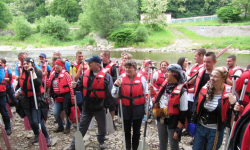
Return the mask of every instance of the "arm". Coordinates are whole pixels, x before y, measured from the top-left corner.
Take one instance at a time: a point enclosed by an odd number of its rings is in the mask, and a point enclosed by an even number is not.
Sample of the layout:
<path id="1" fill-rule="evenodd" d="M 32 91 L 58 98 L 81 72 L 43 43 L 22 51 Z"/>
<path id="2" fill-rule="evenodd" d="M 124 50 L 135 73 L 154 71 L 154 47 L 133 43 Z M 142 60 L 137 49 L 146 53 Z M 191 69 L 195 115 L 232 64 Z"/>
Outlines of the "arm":
<path id="1" fill-rule="evenodd" d="M 5 74 L 4 68 L 1 66 L 0 67 L 0 82 L 2 82 L 4 80 Z"/>
<path id="2" fill-rule="evenodd" d="M 38 87 L 39 89 L 42 83 L 42 72 L 38 70 L 33 69 L 32 73 L 34 85 L 37 90 Z"/>
<path id="3" fill-rule="evenodd" d="M 69 61 L 65 61 L 65 69 L 68 71 L 70 71 L 70 65 Z"/>
<path id="4" fill-rule="evenodd" d="M 18 69 L 19 71 L 18 63 L 16 63 L 15 68 L 15 73 L 16 79 L 17 81 L 20 75 Z"/>
<path id="5" fill-rule="evenodd" d="M 121 85 L 122 81 L 122 77 L 120 75 L 119 77 L 114 83 L 112 88 L 111 93 L 114 98 L 118 98 L 119 96 L 119 88 Z"/>
<path id="6" fill-rule="evenodd" d="M 105 76 L 105 82 L 104 80 L 105 84 L 105 86 L 106 92 L 105 90 L 106 98 L 104 100 L 104 106 L 105 108 L 109 108 L 112 98 L 113 100 L 111 93 L 111 88 L 113 83 L 112 78 L 107 72 Z"/>
<path id="7" fill-rule="evenodd" d="M 72 80 L 71 75 L 70 77 L 69 73 L 65 72 L 65 76 L 69 87 L 70 89 L 70 90 L 71 104 L 75 104 L 74 97 L 74 91 L 71 84 Z"/>

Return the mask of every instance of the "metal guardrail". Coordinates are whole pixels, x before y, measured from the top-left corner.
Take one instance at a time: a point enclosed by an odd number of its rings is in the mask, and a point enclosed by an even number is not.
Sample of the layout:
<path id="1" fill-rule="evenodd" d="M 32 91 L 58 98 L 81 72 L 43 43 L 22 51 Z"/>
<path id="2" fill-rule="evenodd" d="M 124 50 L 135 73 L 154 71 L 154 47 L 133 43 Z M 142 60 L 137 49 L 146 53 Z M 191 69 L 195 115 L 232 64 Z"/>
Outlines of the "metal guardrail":
<path id="1" fill-rule="evenodd" d="M 211 16 L 204 16 L 194 17 L 186 18 L 172 19 L 171 21 L 172 23 L 176 23 L 191 22 L 206 21 L 213 20 L 218 20 L 220 19 L 216 16 L 218 15 L 213 15 Z"/>

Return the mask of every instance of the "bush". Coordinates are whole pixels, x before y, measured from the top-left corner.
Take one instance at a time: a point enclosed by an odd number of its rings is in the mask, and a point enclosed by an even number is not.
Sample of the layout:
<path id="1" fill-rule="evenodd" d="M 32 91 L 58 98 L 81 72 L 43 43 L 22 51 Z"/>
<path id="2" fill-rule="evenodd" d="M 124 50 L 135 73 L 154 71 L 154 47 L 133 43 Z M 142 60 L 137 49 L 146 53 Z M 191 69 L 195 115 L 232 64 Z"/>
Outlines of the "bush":
<path id="1" fill-rule="evenodd" d="M 13 28 L 15 32 L 16 37 L 20 40 L 24 40 L 24 39 L 32 34 L 32 28 L 29 22 L 23 17 L 17 17 L 13 19 Z"/>
<path id="2" fill-rule="evenodd" d="M 77 33 L 77 38 L 81 39 L 83 38 L 90 32 L 91 28 L 88 23 L 87 19 L 86 14 L 80 14 L 79 17 L 78 24 L 80 27 Z"/>
<path id="3" fill-rule="evenodd" d="M 233 7 L 231 6 L 227 6 L 220 8 L 217 12 L 217 14 L 218 18 L 222 20 L 224 22 L 231 22 L 239 20 L 239 14 L 242 13 Z"/>
<path id="4" fill-rule="evenodd" d="M 139 26 L 132 35 L 133 41 L 136 42 L 143 42 L 147 40 L 148 36 L 148 30 L 143 26 Z"/>
<path id="5" fill-rule="evenodd" d="M 66 38 L 69 33 L 69 26 L 67 22 L 66 23 L 65 19 L 59 16 L 47 16 L 42 22 L 40 26 L 40 30 L 42 34 L 49 34 L 49 35 L 59 39 L 62 40 Z"/>
<path id="6" fill-rule="evenodd" d="M 115 42 L 115 47 L 120 47 L 125 46 L 132 43 L 133 41 L 132 35 L 133 33 L 133 29 L 127 28 L 120 28 L 113 30 L 113 31 L 108 38 L 110 40 Z"/>

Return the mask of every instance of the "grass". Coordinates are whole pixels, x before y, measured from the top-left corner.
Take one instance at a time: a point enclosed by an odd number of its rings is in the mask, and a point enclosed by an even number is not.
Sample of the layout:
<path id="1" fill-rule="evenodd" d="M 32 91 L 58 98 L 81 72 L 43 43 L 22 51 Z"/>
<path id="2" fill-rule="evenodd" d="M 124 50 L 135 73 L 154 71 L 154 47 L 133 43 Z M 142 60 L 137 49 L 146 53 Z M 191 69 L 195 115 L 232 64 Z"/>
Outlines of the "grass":
<path id="1" fill-rule="evenodd" d="M 205 37 L 197 34 L 183 27 L 176 27 L 176 29 L 180 31 L 184 34 L 189 38 L 196 42 L 197 43 L 202 43 L 202 47 L 212 49 L 224 48 L 233 43 L 232 48 L 237 48 L 241 50 L 243 50 L 250 49 L 250 37 L 248 36 L 236 37 L 238 36 L 230 37 L 232 36 L 220 37 Z"/>

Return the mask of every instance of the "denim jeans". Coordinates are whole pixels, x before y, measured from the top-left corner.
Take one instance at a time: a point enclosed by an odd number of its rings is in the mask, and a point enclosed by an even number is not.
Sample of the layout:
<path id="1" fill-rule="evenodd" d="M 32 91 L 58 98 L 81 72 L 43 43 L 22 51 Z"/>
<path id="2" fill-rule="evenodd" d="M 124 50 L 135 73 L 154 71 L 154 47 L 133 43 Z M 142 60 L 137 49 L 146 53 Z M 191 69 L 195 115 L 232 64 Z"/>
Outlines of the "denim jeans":
<path id="1" fill-rule="evenodd" d="M 31 105 L 30 104 L 30 109 L 24 109 L 24 111 L 26 115 L 27 116 L 31 127 L 35 135 L 39 135 L 39 130 L 38 121 L 37 114 L 35 106 Z M 41 110 L 42 109 L 38 108 L 38 118 L 39 116 L 42 131 L 46 139 L 48 136 L 47 130 L 42 120 L 41 114 Z"/>
<path id="2" fill-rule="evenodd" d="M 6 96 L 2 96 L 1 98 L 0 96 L 0 112 L 2 116 L 3 121 L 5 125 L 5 130 L 10 130 L 11 129 L 10 122 L 10 117 L 6 107 Z"/>
<path id="3" fill-rule="evenodd" d="M 196 126 L 196 130 L 193 146 L 193 150 L 199 150 L 203 149 L 204 145 L 206 142 L 207 140 L 206 150 L 212 150 L 214 143 L 216 133 L 216 129 L 211 129 L 203 126 L 199 123 L 198 122 Z M 219 132 L 218 140 L 217 144 L 216 149 L 217 150 L 219 149 L 222 143 L 224 132 L 224 128 L 223 130 Z"/>
<path id="4" fill-rule="evenodd" d="M 53 114 L 58 124 L 59 129 L 60 128 L 63 128 L 63 123 L 62 119 L 60 115 L 63 110 L 63 102 L 55 102 L 54 105 Z M 70 129 L 71 125 L 71 124 L 66 114 L 66 128 Z"/>

